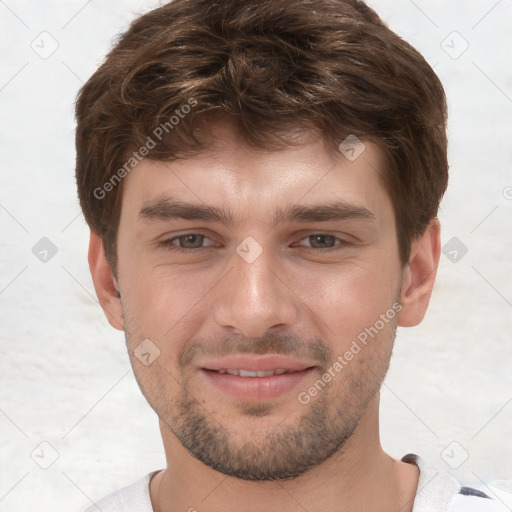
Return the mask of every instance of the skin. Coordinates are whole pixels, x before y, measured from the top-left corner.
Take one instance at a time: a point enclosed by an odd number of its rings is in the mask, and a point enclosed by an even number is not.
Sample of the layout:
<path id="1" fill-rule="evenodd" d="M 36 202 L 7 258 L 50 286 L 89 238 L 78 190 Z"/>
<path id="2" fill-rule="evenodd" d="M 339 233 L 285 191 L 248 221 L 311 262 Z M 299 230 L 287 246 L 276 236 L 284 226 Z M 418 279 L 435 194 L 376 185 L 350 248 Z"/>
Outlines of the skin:
<path id="1" fill-rule="evenodd" d="M 99 236 L 91 232 L 89 263 L 98 297 L 108 319 L 115 328 L 124 330 L 134 371 L 142 391 L 158 415 L 168 466 L 151 480 L 150 492 L 154 510 L 170 512 L 196 509 L 202 512 L 245 510 L 329 511 L 350 510 L 411 511 L 418 481 L 418 468 L 394 459 L 383 451 L 379 437 L 379 387 L 389 365 L 396 326 L 414 326 L 422 320 L 429 302 L 440 255 L 439 221 L 433 219 L 424 234 L 413 242 L 408 265 L 400 264 L 393 206 L 378 174 L 383 172 L 381 151 L 369 141 L 363 154 L 353 162 L 327 148 L 318 134 L 304 134 L 299 146 L 271 152 L 247 147 L 227 121 L 211 127 L 212 147 L 207 153 L 171 163 L 144 160 L 125 178 L 118 238 L 118 274 L 114 278 Z M 316 369 L 293 389 L 277 397 L 257 401 L 237 399 L 208 384 L 199 366 L 215 354 L 251 352 L 267 353 L 277 351 L 308 360 Z M 307 391 L 360 334 L 399 301 L 402 310 L 306 405 L 298 401 L 299 392 Z M 233 226 L 216 221 L 144 218 L 140 211 L 167 198 L 193 204 L 221 207 L 233 213 Z M 372 218 L 274 222 L 274 211 L 293 206 L 316 206 L 335 202 L 366 209 Z M 191 425 L 202 425 L 202 434 L 217 432 L 218 453 L 212 452 L 225 466 L 215 468 L 200 459 L 213 447 L 193 438 Z M 309 463 L 309 467 L 284 479 L 254 479 L 257 468 L 269 475 L 269 461 L 284 471 Z M 133 355 L 143 339 L 150 339 L 161 353 L 148 367 Z M 249 264 L 235 250 L 248 235 L 255 239 L 263 252 Z M 168 247 L 188 243 L 196 253 L 178 253 Z M 226 474 L 228 469 L 247 469 L 244 479 Z M 177 239 L 185 233 L 197 233 L 207 238 Z M 301 451 L 289 439 L 303 440 Z M 336 238 L 314 238 L 320 232 Z M 313 453 L 321 460 L 310 462 Z M 322 445 L 313 446 L 321 435 Z M 158 243 L 172 239 L 166 247 Z M 320 353 L 311 349 L 317 343 Z"/>

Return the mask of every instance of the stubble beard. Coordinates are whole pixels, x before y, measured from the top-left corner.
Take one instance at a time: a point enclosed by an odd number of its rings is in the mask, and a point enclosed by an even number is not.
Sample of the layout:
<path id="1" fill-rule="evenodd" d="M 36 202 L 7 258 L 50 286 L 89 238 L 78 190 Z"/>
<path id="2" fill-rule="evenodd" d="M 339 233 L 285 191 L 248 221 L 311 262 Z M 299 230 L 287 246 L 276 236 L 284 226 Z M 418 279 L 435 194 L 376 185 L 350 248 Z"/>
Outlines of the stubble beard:
<path id="1" fill-rule="evenodd" d="M 137 363 L 130 352 L 135 375 L 143 394 L 157 414 L 192 456 L 204 464 L 225 475 L 248 481 L 269 481 L 293 479 L 322 463 L 346 447 L 369 403 L 379 391 L 388 369 L 396 331 L 396 320 L 387 334 L 388 338 L 372 341 L 386 344 L 386 351 L 378 351 L 376 347 L 366 346 L 356 366 L 352 360 L 307 406 L 297 402 L 296 410 L 302 412 L 295 423 L 287 422 L 287 417 L 263 433 L 239 433 L 231 431 L 191 394 L 187 379 L 182 376 L 177 379 L 155 361 L 151 367 L 139 372 Z M 259 420 L 270 412 L 271 406 L 261 403 L 248 403 L 240 407 L 246 417 L 253 417 Z M 180 383 L 177 397 L 169 400 L 176 392 L 176 382 Z M 127 343 L 130 347 L 129 332 L 125 330 Z M 325 364 L 325 369 L 319 371 L 319 378 L 329 365 Z M 151 378 L 146 380 L 148 370 L 152 373 Z M 130 324 L 125 317 L 125 326 Z"/>

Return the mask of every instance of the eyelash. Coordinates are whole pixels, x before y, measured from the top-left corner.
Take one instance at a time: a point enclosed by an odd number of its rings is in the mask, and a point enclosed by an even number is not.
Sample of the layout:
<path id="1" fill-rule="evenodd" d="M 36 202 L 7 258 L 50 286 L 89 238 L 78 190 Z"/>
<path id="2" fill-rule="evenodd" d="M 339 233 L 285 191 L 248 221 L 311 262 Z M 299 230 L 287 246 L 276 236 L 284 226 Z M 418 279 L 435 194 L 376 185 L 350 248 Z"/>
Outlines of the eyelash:
<path id="1" fill-rule="evenodd" d="M 208 236 L 197 233 L 189 232 L 191 233 L 185 233 L 159 242 L 158 246 L 162 248 L 184 254 L 198 253 L 198 251 L 210 248 L 210 246 L 194 248 L 194 249 L 183 248 L 173 243 L 175 240 L 189 235 L 201 236 L 208 240 Z M 301 241 L 314 236 L 333 236 L 339 243 L 334 246 L 326 249 L 303 246 L 314 251 L 318 251 L 327 252 L 331 251 L 352 245 L 350 242 L 335 236 L 328 233 L 319 232 L 317 233 L 313 233 L 302 238 Z"/>

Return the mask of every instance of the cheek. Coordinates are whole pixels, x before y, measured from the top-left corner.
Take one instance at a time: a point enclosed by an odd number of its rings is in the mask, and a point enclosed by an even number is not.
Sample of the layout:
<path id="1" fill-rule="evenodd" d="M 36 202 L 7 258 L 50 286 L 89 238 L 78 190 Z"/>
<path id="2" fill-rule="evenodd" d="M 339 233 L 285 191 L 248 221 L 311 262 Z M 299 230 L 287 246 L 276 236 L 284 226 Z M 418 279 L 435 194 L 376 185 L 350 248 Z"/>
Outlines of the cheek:
<path id="1" fill-rule="evenodd" d="M 398 305 L 394 303 L 399 299 L 399 283 L 400 275 L 398 266 L 391 259 L 388 263 L 374 259 L 371 263 L 346 266 L 328 274 L 324 273 L 300 278 L 302 292 L 300 296 L 304 297 L 304 301 L 313 313 L 321 319 L 317 324 L 321 329 L 325 340 L 333 339 L 333 349 L 341 350 L 367 328 L 372 326 L 380 319 L 380 315 L 388 313 L 386 320 L 394 319 Z M 386 326 L 382 330 L 382 336 L 390 332 L 390 327 L 386 321 Z"/>
<path id="2" fill-rule="evenodd" d="M 129 348 L 133 351 L 141 340 L 148 338 L 157 345 L 160 351 L 160 363 L 169 368 L 177 366 L 178 355 L 188 340 L 196 334 L 199 327 L 204 323 L 208 310 L 212 307 L 208 292 L 215 284 L 215 272 L 203 273 L 201 279 L 193 273 L 163 265 L 157 266 L 144 265 L 141 259 L 135 266 L 128 261 L 119 271 L 123 296 L 123 309 L 128 325 L 127 339 Z"/>

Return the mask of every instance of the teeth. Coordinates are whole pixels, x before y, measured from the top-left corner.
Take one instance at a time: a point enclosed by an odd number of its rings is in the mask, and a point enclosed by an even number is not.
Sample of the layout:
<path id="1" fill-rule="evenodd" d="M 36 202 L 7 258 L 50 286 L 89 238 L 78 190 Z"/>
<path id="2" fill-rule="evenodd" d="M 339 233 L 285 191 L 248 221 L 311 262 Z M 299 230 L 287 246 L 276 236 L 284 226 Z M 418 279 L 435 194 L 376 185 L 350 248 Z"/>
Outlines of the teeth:
<path id="1" fill-rule="evenodd" d="M 219 369 L 217 373 L 227 374 L 244 377 L 266 377 L 274 375 L 281 375 L 287 373 L 293 373 L 293 371 L 289 371 L 285 369 L 279 369 L 264 371 L 253 371 L 242 369 Z"/>
<path id="2" fill-rule="evenodd" d="M 270 376 L 274 375 L 274 371 L 270 370 L 271 371 L 257 371 L 257 376 L 259 377 L 263 377 Z"/>
<path id="3" fill-rule="evenodd" d="M 256 371 L 252 371 L 240 369 L 238 374 L 242 377 L 258 377 L 258 372 Z"/>

